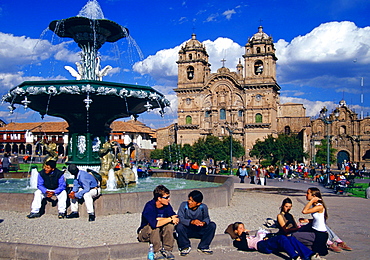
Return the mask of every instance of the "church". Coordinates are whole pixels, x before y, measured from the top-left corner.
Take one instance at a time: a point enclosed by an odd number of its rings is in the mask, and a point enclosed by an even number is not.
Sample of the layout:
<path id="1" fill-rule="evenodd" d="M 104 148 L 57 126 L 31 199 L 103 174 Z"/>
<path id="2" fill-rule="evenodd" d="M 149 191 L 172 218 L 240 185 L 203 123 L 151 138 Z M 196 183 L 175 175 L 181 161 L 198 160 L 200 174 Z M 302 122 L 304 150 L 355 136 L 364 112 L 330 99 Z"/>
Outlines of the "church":
<path id="1" fill-rule="evenodd" d="M 244 55 L 239 59 L 235 72 L 223 66 L 215 73 L 211 73 L 209 58 L 205 46 L 192 34 L 191 39 L 182 46 L 178 55 L 178 82 L 176 91 L 178 102 L 178 120 L 176 124 L 157 130 L 158 148 L 162 148 L 169 144 L 176 143 L 181 145 L 192 144 L 200 138 L 209 135 L 220 137 L 231 135 L 245 147 L 245 160 L 249 158 L 249 153 L 258 138 L 262 140 L 270 134 L 276 137 L 278 133 L 297 134 L 302 141 L 304 150 L 311 156 L 305 162 L 310 163 L 315 153 L 315 146 L 327 136 L 321 119 L 312 120 L 306 114 L 306 110 L 302 104 L 288 103 L 280 104 L 280 87 L 276 80 L 276 63 L 278 59 L 275 54 L 273 38 L 265 33 L 260 25 L 257 32 L 246 42 Z M 343 100 L 339 106 L 342 112 L 342 126 L 341 131 L 330 127 L 330 135 L 333 140 L 341 139 L 342 141 L 333 143 L 341 160 L 353 161 L 370 164 L 370 137 L 369 133 L 370 121 L 369 117 L 359 120 L 354 112 L 347 108 Z M 353 135 L 362 136 L 355 145 Z M 347 112 L 352 116 L 343 116 Z M 335 125 L 341 126 L 339 120 Z M 352 126 L 358 123 L 358 127 Z M 338 133 L 343 133 L 338 137 Z M 341 143 L 343 147 L 337 145 Z"/>

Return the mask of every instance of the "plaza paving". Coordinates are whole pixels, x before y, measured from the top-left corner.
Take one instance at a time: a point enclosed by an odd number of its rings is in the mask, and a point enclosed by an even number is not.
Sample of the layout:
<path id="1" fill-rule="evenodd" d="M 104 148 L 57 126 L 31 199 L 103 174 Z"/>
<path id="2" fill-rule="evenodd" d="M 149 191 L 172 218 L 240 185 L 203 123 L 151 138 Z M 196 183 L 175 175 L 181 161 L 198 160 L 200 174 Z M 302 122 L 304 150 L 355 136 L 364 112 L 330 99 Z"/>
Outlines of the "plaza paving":
<path id="1" fill-rule="evenodd" d="M 233 198 L 233 203 L 240 203 L 237 201 L 246 196 L 238 196 L 242 193 L 248 197 L 260 197 L 261 199 L 255 202 L 265 205 L 265 207 L 273 207 L 271 217 L 276 217 L 278 205 L 276 205 L 276 201 L 281 201 L 282 197 L 288 196 L 295 199 L 294 209 L 301 209 L 306 202 L 304 195 L 308 187 L 317 186 L 323 191 L 329 214 L 328 224 L 339 236 L 351 246 L 354 250 L 350 252 L 344 251 L 337 253 L 331 252 L 325 258 L 330 260 L 355 259 L 370 259 L 370 230 L 369 225 L 370 207 L 370 201 L 363 198 L 357 198 L 334 194 L 331 190 L 325 189 L 318 184 L 307 181 L 289 181 L 267 180 L 268 186 L 264 186 L 247 184 L 239 184 L 239 179 L 233 176 L 235 183 L 235 194 Z M 6 250 L 14 250 L 14 244 L 1 243 L 2 254 L 0 254 L 0 259 L 47 259 L 44 255 L 49 255 L 49 259 L 61 259 L 60 254 L 65 259 L 146 259 L 147 244 L 143 243 L 135 243 L 131 241 L 126 244 L 119 244 L 113 245 L 76 248 L 66 247 L 58 247 L 56 240 L 54 246 L 37 245 L 17 244 L 15 250 L 17 252 L 13 258 L 3 256 Z M 176 249 L 176 259 L 182 259 L 186 260 L 195 259 L 225 259 L 229 258 L 240 259 L 288 259 L 285 254 L 277 255 L 267 255 L 256 252 L 240 252 L 231 246 L 231 240 L 226 235 L 218 233 L 211 246 L 214 251 L 212 256 L 205 255 L 194 250 L 186 257 L 179 256 Z M 248 221 L 254 206 L 253 201 L 243 208 L 247 215 L 247 219 L 240 219 L 237 215 L 234 220 Z M 61 223 L 51 215 L 39 219 L 40 223 L 50 217 L 50 219 L 56 223 Z M 219 213 L 217 208 L 211 214 L 211 218 Z M 26 248 L 29 254 L 19 253 Z M 195 248 L 197 241 L 191 242 Z M 29 234 L 30 242 L 33 234 Z M 8 220 L 3 217 L 4 221 L 2 225 Z M 53 239 L 53 235 L 50 234 L 49 238 Z M 227 206 L 221 210 L 228 210 Z M 25 224 L 32 220 L 26 220 Z M 34 258 L 28 258 L 31 254 Z M 227 218 L 228 223 L 232 222 Z M 134 222 L 134 226 L 138 225 Z"/>

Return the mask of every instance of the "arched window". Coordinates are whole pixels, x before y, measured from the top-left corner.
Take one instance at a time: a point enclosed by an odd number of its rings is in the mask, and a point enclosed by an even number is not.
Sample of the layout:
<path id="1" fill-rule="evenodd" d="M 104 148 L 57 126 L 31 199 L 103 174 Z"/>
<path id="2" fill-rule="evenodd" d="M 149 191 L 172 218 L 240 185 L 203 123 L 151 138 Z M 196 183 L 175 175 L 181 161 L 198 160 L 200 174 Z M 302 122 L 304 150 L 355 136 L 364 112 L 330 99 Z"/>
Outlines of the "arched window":
<path id="1" fill-rule="evenodd" d="M 243 117 L 243 110 L 239 110 L 238 112 L 238 116 L 241 117 Z"/>
<path id="2" fill-rule="evenodd" d="M 257 47 L 256 49 L 257 53 L 260 53 L 261 51 L 260 47 Z"/>
<path id="3" fill-rule="evenodd" d="M 192 117 L 190 116 L 186 116 L 186 123 L 187 125 L 192 124 Z"/>
<path id="4" fill-rule="evenodd" d="M 190 81 L 191 80 L 194 78 L 194 67 L 190 66 L 187 68 L 187 77 Z"/>
<path id="5" fill-rule="evenodd" d="M 189 54 L 189 59 L 192 60 L 192 54 Z"/>
<path id="6" fill-rule="evenodd" d="M 346 134 L 346 126 L 340 126 L 339 131 L 339 132 L 341 135 Z"/>
<path id="7" fill-rule="evenodd" d="M 290 135 L 291 131 L 290 126 L 285 126 L 284 131 L 284 132 L 286 135 Z"/>
<path id="8" fill-rule="evenodd" d="M 220 120 L 226 120 L 226 110 L 224 109 L 220 109 Z"/>
<path id="9" fill-rule="evenodd" d="M 262 123 L 262 115 L 259 113 L 258 112 L 255 116 L 255 122 L 258 123 Z"/>
<path id="10" fill-rule="evenodd" d="M 255 62 L 254 67 L 254 71 L 255 75 L 259 75 L 263 73 L 263 62 L 260 60 L 259 60 Z"/>
<path id="11" fill-rule="evenodd" d="M 206 111 L 205 112 L 205 118 L 209 118 L 211 114 L 211 112 L 212 111 L 208 110 Z"/>

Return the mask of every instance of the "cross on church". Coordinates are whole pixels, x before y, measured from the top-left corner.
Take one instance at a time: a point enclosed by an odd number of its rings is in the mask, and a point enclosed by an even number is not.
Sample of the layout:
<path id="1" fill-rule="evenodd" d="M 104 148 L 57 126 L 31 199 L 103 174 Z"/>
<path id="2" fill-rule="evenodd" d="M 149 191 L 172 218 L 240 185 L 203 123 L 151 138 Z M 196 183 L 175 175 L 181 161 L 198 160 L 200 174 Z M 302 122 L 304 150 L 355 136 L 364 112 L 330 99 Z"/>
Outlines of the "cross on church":
<path id="1" fill-rule="evenodd" d="M 260 19 L 259 22 L 260 22 L 260 26 L 262 26 L 262 21 L 264 20 Z"/>
<path id="2" fill-rule="evenodd" d="M 222 64 L 222 67 L 225 67 L 225 64 L 226 60 L 224 59 L 221 60 Z"/>

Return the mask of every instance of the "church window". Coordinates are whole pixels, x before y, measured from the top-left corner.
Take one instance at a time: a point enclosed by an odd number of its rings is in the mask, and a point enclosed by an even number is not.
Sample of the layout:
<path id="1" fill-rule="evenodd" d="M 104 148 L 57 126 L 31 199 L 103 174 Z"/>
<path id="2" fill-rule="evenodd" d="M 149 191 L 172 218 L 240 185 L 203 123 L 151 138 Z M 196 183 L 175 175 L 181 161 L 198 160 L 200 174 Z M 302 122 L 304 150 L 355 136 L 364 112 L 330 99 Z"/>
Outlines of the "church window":
<path id="1" fill-rule="evenodd" d="M 220 109 L 220 120 L 226 120 L 226 110 L 224 109 Z"/>
<path id="2" fill-rule="evenodd" d="M 208 118 L 210 117 L 211 113 L 211 112 L 212 111 L 209 110 L 205 111 L 205 117 Z"/>
<path id="3" fill-rule="evenodd" d="M 261 53 L 261 51 L 260 47 L 257 47 L 256 49 L 257 53 Z"/>
<path id="4" fill-rule="evenodd" d="M 340 126 L 339 131 L 341 135 L 346 134 L 346 126 Z"/>
<path id="5" fill-rule="evenodd" d="M 238 116 L 241 117 L 243 117 L 243 110 L 239 110 L 238 112 Z"/>
<path id="6" fill-rule="evenodd" d="M 190 116 L 186 116 L 186 123 L 187 125 L 191 125 L 192 123 L 192 117 Z"/>
<path id="7" fill-rule="evenodd" d="M 255 122 L 258 123 L 262 123 L 262 114 L 258 113 L 255 115 Z"/>
<path id="8" fill-rule="evenodd" d="M 263 73 L 263 62 L 260 60 L 259 60 L 255 62 L 254 67 L 254 71 L 255 75 L 259 75 Z"/>
<path id="9" fill-rule="evenodd" d="M 190 81 L 191 80 L 194 78 L 194 68 L 193 66 L 189 66 L 187 69 L 187 77 Z"/>
<path id="10" fill-rule="evenodd" d="M 192 54 L 189 54 L 189 59 L 192 60 Z"/>
<path id="11" fill-rule="evenodd" d="M 286 135 L 290 135 L 291 133 L 291 131 L 290 126 L 285 126 L 284 131 L 284 132 Z"/>

